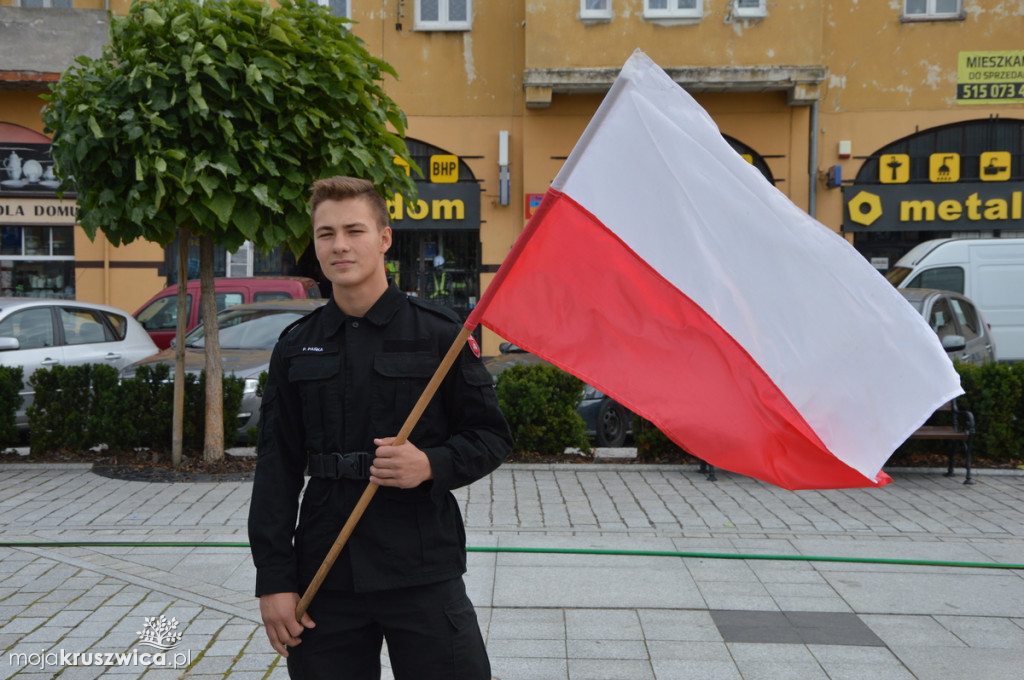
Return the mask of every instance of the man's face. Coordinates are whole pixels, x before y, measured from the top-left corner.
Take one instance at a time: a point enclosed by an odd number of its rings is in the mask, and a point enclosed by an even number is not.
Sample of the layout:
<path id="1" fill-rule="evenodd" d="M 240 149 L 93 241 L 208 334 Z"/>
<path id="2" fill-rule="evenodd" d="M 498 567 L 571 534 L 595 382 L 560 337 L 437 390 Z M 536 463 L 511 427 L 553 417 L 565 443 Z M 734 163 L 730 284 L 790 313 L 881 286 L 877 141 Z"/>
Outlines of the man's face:
<path id="1" fill-rule="evenodd" d="M 368 202 L 361 197 L 341 200 L 327 200 L 318 205 L 313 216 L 313 236 L 316 255 L 324 274 L 334 285 L 349 288 L 355 288 L 380 276 L 384 269 L 382 254 L 391 246 L 391 230 L 389 226 L 381 229 Z"/>

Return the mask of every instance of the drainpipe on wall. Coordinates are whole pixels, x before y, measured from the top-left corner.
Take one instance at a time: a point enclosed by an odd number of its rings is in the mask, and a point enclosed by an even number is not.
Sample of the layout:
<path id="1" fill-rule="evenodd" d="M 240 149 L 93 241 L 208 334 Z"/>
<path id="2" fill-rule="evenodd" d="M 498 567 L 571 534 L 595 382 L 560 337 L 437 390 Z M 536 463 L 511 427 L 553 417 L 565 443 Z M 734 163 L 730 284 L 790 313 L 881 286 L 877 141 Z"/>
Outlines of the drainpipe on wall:
<path id="1" fill-rule="evenodd" d="M 104 304 L 111 305 L 110 294 L 110 243 L 104 236 L 104 251 L 103 274 L 103 292 Z"/>
<path id="2" fill-rule="evenodd" d="M 809 181 L 808 204 L 808 212 L 811 216 L 816 218 L 817 165 L 818 145 L 818 101 L 816 100 L 810 104 L 809 167 Z"/>

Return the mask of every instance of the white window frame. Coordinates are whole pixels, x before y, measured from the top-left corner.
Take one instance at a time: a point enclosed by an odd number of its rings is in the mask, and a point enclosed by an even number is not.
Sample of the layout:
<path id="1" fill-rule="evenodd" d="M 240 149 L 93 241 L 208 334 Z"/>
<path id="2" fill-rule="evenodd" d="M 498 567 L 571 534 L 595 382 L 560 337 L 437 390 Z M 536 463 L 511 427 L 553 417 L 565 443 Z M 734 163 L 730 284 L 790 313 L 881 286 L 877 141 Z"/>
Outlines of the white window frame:
<path id="1" fill-rule="evenodd" d="M 50 8 L 54 8 L 53 0 L 42 0 L 42 6 L 41 8 L 45 9 Z M 13 7 L 23 7 L 21 6 L 29 7 L 26 5 L 20 0 L 13 0 Z M 73 4 L 71 6 L 62 8 L 65 9 L 73 9 Z"/>
<path id="2" fill-rule="evenodd" d="M 609 20 L 613 18 L 612 0 L 597 0 L 604 4 L 604 8 L 588 8 L 588 0 L 580 0 L 580 10 L 579 18 L 585 20 Z"/>
<path id="3" fill-rule="evenodd" d="M 227 253 L 226 258 L 226 277 L 230 278 L 239 277 L 253 277 L 254 257 L 253 243 L 247 239 L 239 249 L 233 253 Z"/>
<path id="4" fill-rule="evenodd" d="M 441 18 L 437 20 L 424 20 L 421 16 L 422 0 L 415 0 L 415 30 L 424 31 L 471 31 L 472 17 L 472 0 L 466 0 L 466 20 L 453 21 L 449 19 L 449 0 L 438 0 L 438 13 Z"/>
<path id="5" fill-rule="evenodd" d="M 650 0 L 643 0 L 643 12 L 644 18 L 703 18 L 703 0 L 695 0 L 693 9 L 681 9 L 671 6 L 667 9 L 650 9 Z M 677 0 L 669 0 L 668 4 L 671 5 Z"/>
<path id="6" fill-rule="evenodd" d="M 936 0 L 925 0 L 926 4 L 925 12 L 909 13 L 907 7 L 909 0 L 904 0 L 903 7 L 903 17 L 910 20 L 933 19 L 955 19 L 964 17 L 963 0 L 957 0 L 957 7 L 955 11 L 951 12 L 938 12 L 936 9 Z"/>
<path id="7" fill-rule="evenodd" d="M 351 0 L 334 0 L 344 5 L 344 9 L 340 15 L 346 18 L 351 19 Z M 331 6 L 331 0 L 317 0 L 317 4 L 330 8 Z"/>
<path id="8" fill-rule="evenodd" d="M 767 0 L 745 0 L 749 4 L 741 5 L 744 0 L 732 0 L 731 5 L 733 16 L 740 19 L 751 18 L 763 18 L 767 16 Z"/>

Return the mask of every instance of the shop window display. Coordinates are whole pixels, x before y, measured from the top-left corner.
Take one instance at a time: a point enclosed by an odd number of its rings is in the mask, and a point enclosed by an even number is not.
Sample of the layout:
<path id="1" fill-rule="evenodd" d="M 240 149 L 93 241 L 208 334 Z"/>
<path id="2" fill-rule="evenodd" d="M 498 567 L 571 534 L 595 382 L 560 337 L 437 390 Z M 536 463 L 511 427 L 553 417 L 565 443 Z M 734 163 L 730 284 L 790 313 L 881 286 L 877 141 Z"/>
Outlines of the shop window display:
<path id="1" fill-rule="evenodd" d="M 32 297 L 74 299 L 73 227 L 5 226 L 0 229 L 0 295 L 8 297 Z"/>

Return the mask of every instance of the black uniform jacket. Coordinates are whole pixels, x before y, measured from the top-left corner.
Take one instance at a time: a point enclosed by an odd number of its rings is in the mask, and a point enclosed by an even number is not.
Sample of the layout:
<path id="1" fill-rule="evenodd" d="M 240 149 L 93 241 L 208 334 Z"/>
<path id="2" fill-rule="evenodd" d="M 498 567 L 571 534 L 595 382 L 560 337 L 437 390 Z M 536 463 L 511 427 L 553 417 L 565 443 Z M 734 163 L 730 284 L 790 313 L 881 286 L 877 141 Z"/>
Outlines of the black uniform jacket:
<path id="1" fill-rule="evenodd" d="M 375 451 L 373 438 L 396 435 L 461 328 L 456 316 L 444 308 L 409 297 L 392 285 L 363 318 L 347 317 L 332 300 L 281 336 L 273 353 L 262 403 L 257 465 L 249 517 L 249 535 L 257 573 L 256 596 L 279 592 L 301 592 L 312 578 L 366 486 L 367 480 L 311 478 L 302 498 L 297 527 L 296 518 L 308 453 Z M 427 454 L 435 477 L 414 489 L 379 488 L 324 584 L 325 588 L 363 592 L 419 585 L 457 577 L 465 572 L 465 531 L 457 502 L 449 490 L 473 483 L 498 467 L 511 448 L 511 434 L 498 406 L 491 377 L 467 344 L 407 440 Z"/>

